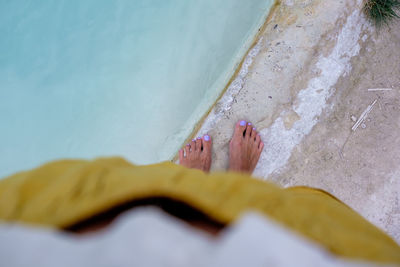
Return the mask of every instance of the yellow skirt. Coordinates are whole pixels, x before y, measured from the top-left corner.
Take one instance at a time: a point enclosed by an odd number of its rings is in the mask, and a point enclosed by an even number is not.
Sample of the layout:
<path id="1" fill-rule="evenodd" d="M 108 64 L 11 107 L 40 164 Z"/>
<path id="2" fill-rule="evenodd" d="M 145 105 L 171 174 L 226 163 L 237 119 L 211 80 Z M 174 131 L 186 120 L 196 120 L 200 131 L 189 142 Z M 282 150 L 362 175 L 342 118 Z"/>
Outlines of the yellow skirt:
<path id="1" fill-rule="evenodd" d="M 346 205 L 324 191 L 304 187 L 284 188 L 237 173 L 215 173 L 209 174 L 170 163 L 166 163 L 144 166 L 135 166 L 120 158 L 109 158 L 92 161 L 76 160 L 66 160 L 50 163 L 33 170 L 16 174 L 0 181 L 0 219 L 4 221 L 12 221 L 58 228 L 68 227 L 117 206 L 136 200 L 153 197 L 167 197 L 184 203 L 202 212 L 212 219 L 223 224 L 228 224 L 236 219 L 245 211 L 251 210 L 259 212 L 318 243 L 336 255 L 349 258 L 384 263 L 400 263 L 400 248 L 393 240 Z"/>

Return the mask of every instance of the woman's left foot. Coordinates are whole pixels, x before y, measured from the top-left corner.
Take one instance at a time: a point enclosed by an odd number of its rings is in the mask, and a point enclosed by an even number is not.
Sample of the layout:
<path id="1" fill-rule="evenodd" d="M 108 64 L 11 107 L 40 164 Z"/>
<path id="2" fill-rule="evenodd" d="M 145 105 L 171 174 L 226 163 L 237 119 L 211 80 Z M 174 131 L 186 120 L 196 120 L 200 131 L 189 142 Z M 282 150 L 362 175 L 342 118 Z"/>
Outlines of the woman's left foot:
<path id="1" fill-rule="evenodd" d="M 209 172 L 211 165 L 211 147 L 212 143 L 210 135 L 204 135 L 203 138 L 194 139 L 182 149 L 179 150 L 179 157 L 180 165 L 187 167 L 201 170 L 205 172 Z"/>

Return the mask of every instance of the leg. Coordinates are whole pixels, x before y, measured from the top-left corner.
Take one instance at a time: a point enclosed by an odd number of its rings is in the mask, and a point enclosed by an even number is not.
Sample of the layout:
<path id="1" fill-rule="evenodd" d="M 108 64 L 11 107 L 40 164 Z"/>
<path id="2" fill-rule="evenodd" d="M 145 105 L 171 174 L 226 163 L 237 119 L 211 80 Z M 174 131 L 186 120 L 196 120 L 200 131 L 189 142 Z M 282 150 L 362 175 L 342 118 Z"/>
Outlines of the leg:
<path id="1" fill-rule="evenodd" d="M 229 170 L 239 172 L 249 173 L 251 174 L 254 170 L 256 166 L 264 146 L 264 144 L 261 140 L 260 136 L 252 124 L 242 120 L 236 124 L 234 133 L 230 143 L 229 166 Z"/>

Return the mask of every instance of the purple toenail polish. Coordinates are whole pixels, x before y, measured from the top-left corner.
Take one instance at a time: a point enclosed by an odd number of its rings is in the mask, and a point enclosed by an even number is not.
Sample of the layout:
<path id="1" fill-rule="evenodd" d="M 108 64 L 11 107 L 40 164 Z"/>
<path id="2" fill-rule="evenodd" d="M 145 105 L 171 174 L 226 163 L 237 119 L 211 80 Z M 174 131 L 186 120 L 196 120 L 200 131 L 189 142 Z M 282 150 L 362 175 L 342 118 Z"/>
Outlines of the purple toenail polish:
<path id="1" fill-rule="evenodd" d="M 197 137 L 197 140 L 201 140 L 201 137 Z"/>
<path id="2" fill-rule="evenodd" d="M 246 121 L 242 120 L 241 122 L 240 120 L 240 126 L 245 126 L 246 125 Z"/>
<path id="3" fill-rule="evenodd" d="M 251 129 L 254 130 L 256 130 L 256 128 Z"/>
<path id="4" fill-rule="evenodd" d="M 249 126 L 252 125 L 250 122 L 248 124 Z"/>
<path id="5" fill-rule="evenodd" d="M 197 141 L 195 140 L 197 139 L 192 139 L 193 142 Z"/>
<path id="6" fill-rule="evenodd" d="M 205 141 L 209 141 L 210 140 L 210 136 L 209 135 L 205 135 L 204 138 Z"/>
<path id="7" fill-rule="evenodd" d="M 185 145 L 188 146 L 190 146 L 190 144 Z"/>

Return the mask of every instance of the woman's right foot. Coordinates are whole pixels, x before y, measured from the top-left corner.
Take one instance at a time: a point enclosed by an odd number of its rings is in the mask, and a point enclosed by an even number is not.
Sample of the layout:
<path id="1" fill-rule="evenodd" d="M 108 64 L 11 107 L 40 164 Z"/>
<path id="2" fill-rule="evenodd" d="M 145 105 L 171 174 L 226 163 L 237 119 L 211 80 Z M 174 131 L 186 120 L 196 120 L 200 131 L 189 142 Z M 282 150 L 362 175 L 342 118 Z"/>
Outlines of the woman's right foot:
<path id="1" fill-rule="evenodd" d="M 254 170 L 256 166 L 264 146 L 264 144 L 261 140 L 260 136 L 252 124 L 242 120 L 236 124 L 234 133 L 232 138 L 230 142 L 229 163 L 229 170 L 238 172 L 247 173 L 251 174 Z"/>

